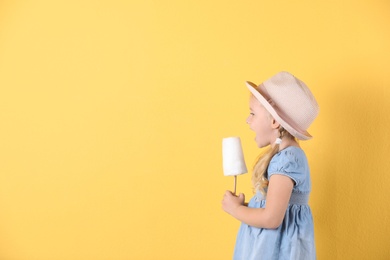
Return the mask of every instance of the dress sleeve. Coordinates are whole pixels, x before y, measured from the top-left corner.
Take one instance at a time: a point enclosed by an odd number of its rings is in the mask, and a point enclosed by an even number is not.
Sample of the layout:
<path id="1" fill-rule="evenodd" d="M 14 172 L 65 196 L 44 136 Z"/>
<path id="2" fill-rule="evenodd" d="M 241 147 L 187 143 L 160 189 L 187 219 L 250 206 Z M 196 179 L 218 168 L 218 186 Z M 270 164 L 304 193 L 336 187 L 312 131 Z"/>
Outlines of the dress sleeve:
<path id="1" fill-rule="evenodd" d="M 282 151 L 276 154 L 271 160 L 267 171 L 268 179 L 275 174 L 284 175 L 290 178 L 295 182 L 295 186 L 301 184 L 305 177 L 304 175 L 306 171 L 304 170 L 305 165 L 299 155 L 292 151 L 287 150 L 287 151 L 282 150 Z"/>

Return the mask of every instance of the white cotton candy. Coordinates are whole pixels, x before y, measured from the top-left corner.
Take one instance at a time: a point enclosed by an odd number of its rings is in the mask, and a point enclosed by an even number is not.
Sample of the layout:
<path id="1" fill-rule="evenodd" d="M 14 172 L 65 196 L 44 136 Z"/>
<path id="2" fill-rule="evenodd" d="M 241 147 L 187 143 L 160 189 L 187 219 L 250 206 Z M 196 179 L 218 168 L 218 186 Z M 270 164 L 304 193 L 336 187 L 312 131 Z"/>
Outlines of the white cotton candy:
<path id="1" fill-rule="evenodd" d="M 244 158 L 241 142 L 239 137 L 230 137 L 226 138 L 223 138 L 222 144 L 223 166 L 224 176 L 233 176 L 241 174 L 247 173 L 247 169 Z"/>

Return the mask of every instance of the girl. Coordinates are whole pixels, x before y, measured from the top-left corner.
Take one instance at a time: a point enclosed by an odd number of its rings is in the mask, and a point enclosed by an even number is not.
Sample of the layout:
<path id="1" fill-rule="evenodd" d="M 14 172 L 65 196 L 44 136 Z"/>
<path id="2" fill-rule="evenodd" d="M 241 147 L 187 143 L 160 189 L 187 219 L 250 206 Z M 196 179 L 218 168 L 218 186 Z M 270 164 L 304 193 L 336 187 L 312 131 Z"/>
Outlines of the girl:
<path id="1" fill-rule="evenodd" d="M 258 86 L 250 82 L 246 83 L 251 93 L 250 104 L 250 114 L 246 121 L 256 135 L 255 140 L 259 148 L 269 146 L 269 148 L 258 160 L 253 169 L 252 182 L 256 193 L 246 207 L 244 194 L 234 195 L 231 191 L 226 191 L 223 198 L 222 205 L 224 210 L 242 223 L 238 233 L 233 259 L 250 260 L 254 259 L 277 260 L 310 260 L 316 258 L 314 238 L 313 218 L 308 202 L 311 185 L 310 174 L 307 159 L 297 140 L 309 140 L 312 136 L 306 131 L 317 115 L 319 110 L 317 102 L 309 89 L 303 82 L 287 72 L 280 72 Z"/>

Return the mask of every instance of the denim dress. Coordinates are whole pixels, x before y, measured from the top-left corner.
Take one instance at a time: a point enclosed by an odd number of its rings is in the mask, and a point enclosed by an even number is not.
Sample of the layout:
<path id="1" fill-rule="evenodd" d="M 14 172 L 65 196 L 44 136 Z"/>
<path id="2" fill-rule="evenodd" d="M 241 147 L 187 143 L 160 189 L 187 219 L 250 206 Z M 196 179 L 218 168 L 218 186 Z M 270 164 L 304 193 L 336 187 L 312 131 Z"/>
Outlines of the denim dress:
<path id="1" fill-rule="evenodd" d="M 309 260 L 316 259 L 314 236 L 313 218 L 308 202 L 311 187 L 310 172 L 306 156 L 302 149 L 290 146 L 276 154 L 271 160 L 267 171 L 268 179 L 274 174 L 286 175 L 294 181 L 294 185 L 290 200 L 283 221 L 279 227 L 275 229 L 256 228 L 243 223 L 241 225 L 237 236 L 233 260 Z M 266 208 L 266 200 L 259 191 L 249 202 L 248 207 L 255 208 Z"/>

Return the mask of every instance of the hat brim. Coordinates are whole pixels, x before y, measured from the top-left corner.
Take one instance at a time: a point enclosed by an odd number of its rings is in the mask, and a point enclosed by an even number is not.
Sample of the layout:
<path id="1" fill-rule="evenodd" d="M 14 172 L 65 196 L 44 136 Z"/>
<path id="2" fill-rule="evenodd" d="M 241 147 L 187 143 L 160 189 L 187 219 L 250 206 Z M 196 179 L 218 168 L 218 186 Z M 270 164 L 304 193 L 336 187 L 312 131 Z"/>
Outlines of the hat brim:
<path id="1" fill-rule="evenodd" d="M 258 87 L 253 83 L 248 81 L 247 80 L 246 85 L 249 90 L 254 96 L 266 109 L 278 123 L 279 123 L 292 135 L 297 138 L 301 140 L 308 140 L 312 138 L 312 137 L 308 132 L 304 130 L 298 129 L 279 116 L 279 115 L 272 105 L 268 102 L 266 98 L 259 92 Z"/>

